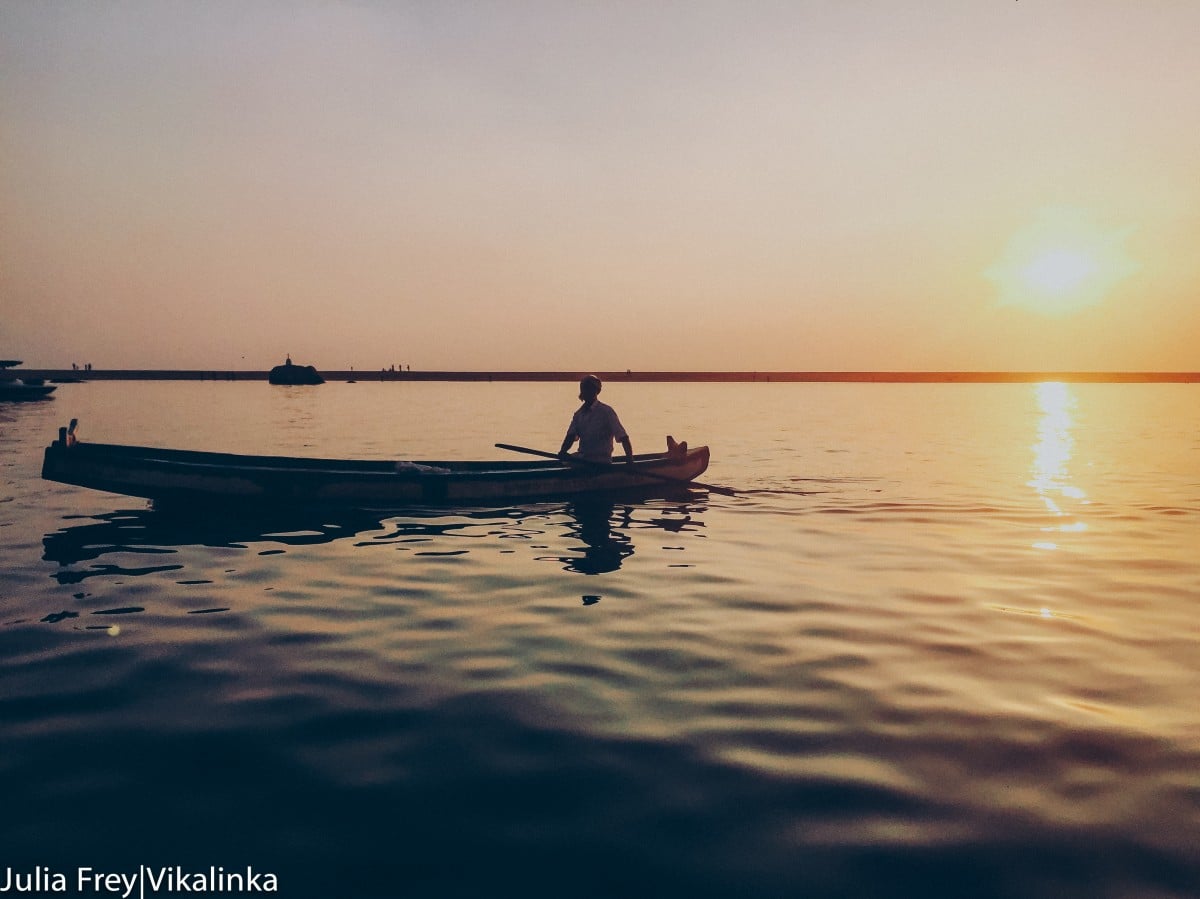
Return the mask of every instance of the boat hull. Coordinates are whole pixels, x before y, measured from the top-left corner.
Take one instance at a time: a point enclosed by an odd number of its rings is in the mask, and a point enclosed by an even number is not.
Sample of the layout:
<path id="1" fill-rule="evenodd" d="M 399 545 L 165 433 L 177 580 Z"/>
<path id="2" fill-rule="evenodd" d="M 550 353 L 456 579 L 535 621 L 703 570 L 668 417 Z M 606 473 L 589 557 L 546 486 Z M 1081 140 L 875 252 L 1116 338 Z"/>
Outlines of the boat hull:
<path id="1" fill-rule="evenodd" d="M 405 462 L 313 459 L 200 452 L 58 440 L 45 449 L 41 476 L 48 480 L 158 501 L 249 503 L 257 505 L 324 505 L 375 510 L 425 504 L 462 505 L 559 498 L 587 494 L 613 494 L 684 486 L 707 470 L 709 448 L 697 447 L 678 460 L 658 454 L 636 456 L 633 465 L 620 462 L 607 466 L 569 464 L 556 460 L 541 462 Z"/>
<path id="2" fill-rule="evenodd" d="M 56 390 L 55 386 L 37 382 L 31 383 L 18 380 L 13 381 L 0 381 L 0 401 L 26 401 L 46 399 Z"/>

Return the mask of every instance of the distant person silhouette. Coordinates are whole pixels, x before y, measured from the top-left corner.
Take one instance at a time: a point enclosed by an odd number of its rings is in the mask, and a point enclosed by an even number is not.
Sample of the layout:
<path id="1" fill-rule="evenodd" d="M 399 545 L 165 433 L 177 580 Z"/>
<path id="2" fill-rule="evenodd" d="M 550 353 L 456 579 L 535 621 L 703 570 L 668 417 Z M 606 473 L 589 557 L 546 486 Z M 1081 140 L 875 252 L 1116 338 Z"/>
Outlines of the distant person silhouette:
<path id="1" fill-rule="evenodd" d="M 579 457 L 591 462 L 612 463 L 614 440 L 623 446 L 627 463 L 633 463 L 633 453 L 630 439 L 614 409 L 597 398 L 603 387 L 600 378 L 594 375 L 587 375 L 580 380 L 579 397 L 583 405 L 574 413 L 558 455 L 566 457 L 575 440 L 579 441 Z"/>

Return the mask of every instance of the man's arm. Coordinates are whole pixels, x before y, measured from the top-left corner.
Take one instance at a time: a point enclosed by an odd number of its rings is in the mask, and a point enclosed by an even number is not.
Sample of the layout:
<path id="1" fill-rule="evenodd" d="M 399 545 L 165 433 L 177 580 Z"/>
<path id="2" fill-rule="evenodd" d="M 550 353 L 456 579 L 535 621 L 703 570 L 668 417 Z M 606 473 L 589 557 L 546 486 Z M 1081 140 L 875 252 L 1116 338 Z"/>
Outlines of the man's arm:
<path id="1" fill-rule="evenodd" d="M 566 456 L 570 448 L 577 438 L 577 436 L 572 429 L 568 429 L 559 451 L 559 456 Z"/>
<path id="2" fill-rule="evenodd" d="M 633 453 L 631 441 L 628 436 L 624 436 L 618 439 L 624 449 L 627 464 L 633 464 Z"/>

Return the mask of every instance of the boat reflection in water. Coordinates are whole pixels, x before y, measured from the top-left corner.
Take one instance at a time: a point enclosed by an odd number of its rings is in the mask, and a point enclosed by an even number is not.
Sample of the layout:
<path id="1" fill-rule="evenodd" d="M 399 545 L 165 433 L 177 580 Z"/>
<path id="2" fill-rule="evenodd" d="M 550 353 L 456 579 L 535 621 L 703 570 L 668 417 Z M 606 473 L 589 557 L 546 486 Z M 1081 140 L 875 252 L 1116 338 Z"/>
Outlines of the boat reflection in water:
<path id="1" fill-rule="evenodd" d="M 64 585 L 98 579 L 129 584 L 128 578 L 161 575 L 178 584 L 210 583 L 226 579 L 236 565 L 240 576 L 267 564 L 257 558 L 304 550 L 307 546 L 318 563 L 334 566 L 333 578 L 343 566 L 352 566 L 357 577 L 364 567 L 353 562 L 353 553 L 390 545 L 412 553 L 407 560 L 484 553 L 512 553 L 518 539 L 538 552 L 533 561 L 558 561 L 566 571 L 590 575 L 616 571 L 634 551 L 633 530 L 646 528 L 677 532 L 704 526 L 696 517 L 702 495 L 680 490 L 682 496 L 642 503 L 587 497 L 569 503 L 455 510 L 427 507 L 392 512 L 307 509 L 278 509 L 257 513 L 241 510 L 236 515 L 217 509 L 168 507 L 118 510 L 84 518 L 67 517 L 61 529 L 43 536 L 43 560 L 58 566 L 51 576 Z M 378 576 L 403 578 L 409 562 L 381 569 Z M 317 548 L 342 541 L 355 541 L 332 554 Z M 226 555 L 214 556 L 213 549 L 233 550 L 238 560 Z M 416 579 L 428 573 L 407 568 Z"/>
<path id="2" fill-rule="evenodd" d="M 295 546 L 328 543 L 381 527 L 381 518 L 365 513 L 339 513 L 335 515 L 289 510 L 287 514 L 251 514 L 220 515 L 208 510 L 188 511 L 172 508 L 162 510 L 148 508 L 139 510 L 121 510 L 81 519 L 79 524 L 68 524 L 62 530 L 43 536 L 43 560 L 66 566 L 112 554 L 169 554 L 184 546 L 221 547 L 243 549 L 254 543 L 268 541 Z"/>
<path id="3" fill-rule="evenodd" d="M 704 523 L 694 516 L 702 510 L 702 496 L 692 491 L 680 491 L 673 504 L 650 506 L 618 503 L 598 497 L 581 498 L 566 507 L 569 523 L 566 535 L 581 541 L 583 545 L 567 547 L 572 553 L 550 557 L 562 564 L 564 570 L 587 575 L 595 575 L 617 571 L 625 560 L 634 554 L 633 531 L 639 529 L 656 529 L 674 533 L 702 528 Z"/>

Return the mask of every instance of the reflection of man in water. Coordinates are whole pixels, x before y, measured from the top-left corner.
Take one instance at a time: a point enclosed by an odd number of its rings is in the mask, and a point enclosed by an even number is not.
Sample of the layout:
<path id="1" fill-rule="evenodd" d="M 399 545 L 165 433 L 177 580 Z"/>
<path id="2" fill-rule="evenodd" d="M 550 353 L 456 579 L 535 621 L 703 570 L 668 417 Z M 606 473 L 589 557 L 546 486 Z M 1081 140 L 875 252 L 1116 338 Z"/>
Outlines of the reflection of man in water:
<path id="1" fill-rule="evenodd" d="M 627 462 L 632 463 L 633 452 L 630 439 L 613 408 L 597 399 L 603 385 L 596 375 L 588 375 L 581 379 L 579 397 L 583 404 L 574 414 L 558 454 L 565 455 L 577 439 L 580 443 L 579 456 L 587 461 L 611 463 L 615 440 L 619 441 L 624 449 Z"/>
<path id="2" fill-rule="evenodd" d="M 582 556 L 560 556 L 566 570 L 591 575 L 619 570 L 624 558 L 633 554 L 634 550 L 629 536 L 612 531 L 612 519 L 615 508 L 613 502 L 600 499 L 581 499 L 572 504 L 567 511 L 576 519 L 569 532 L 581 539 L 585 545 Z M 623 528 L 630 528 L 631 510 L 625 507 L 620 523 Z"/>

